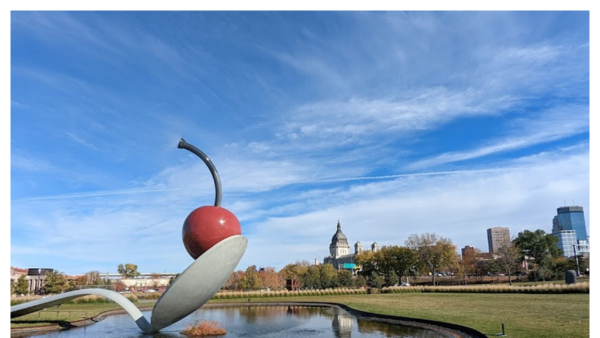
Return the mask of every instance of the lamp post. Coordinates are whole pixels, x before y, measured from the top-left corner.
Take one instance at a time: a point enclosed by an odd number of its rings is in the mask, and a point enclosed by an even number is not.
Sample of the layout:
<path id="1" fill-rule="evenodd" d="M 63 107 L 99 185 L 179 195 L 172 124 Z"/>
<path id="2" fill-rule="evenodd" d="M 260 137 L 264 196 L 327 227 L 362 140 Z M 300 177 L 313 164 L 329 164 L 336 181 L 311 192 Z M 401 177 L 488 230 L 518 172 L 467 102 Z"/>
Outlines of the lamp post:
<path id="1" fill-rule="evenodd" d="M 38 289 L 37 293 L 38 295 L 41 294 L 41 268 L 38 268 L 38 282 L 37 289 Z"/>
<path id="2" fill-rule="evenodd" d="M 580 271 L 578 259 L 576 248 L 576 245 L 573 245 L 573 249 L 576 262 L 577 270 L 577 275 L 579 278 L 580 274 Z"/>

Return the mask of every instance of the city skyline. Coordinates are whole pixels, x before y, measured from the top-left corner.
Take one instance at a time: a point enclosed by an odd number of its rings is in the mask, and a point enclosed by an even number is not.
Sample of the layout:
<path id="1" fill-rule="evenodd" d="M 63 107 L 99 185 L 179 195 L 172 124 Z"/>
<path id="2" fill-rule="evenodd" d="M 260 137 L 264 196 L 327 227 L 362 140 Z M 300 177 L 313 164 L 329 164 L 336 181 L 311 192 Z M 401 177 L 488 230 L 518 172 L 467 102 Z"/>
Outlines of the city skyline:
<path id="1" fill-rule="evenodd" d="M 497 230 L 507 229 L 510 234 L 510 227 L 495 227 L 493 228 L 486 229 L 487 247 L 487 252 L 481 248 L 472 246 L 467 244 L 463 248 L 456 247 L 456 253 L 464 257 L 465 253 L 465 249 L 477 249 L 481 253 L 487 253 L 491 254 L 496 252 L 489 249 L 491 248 L 490 240 L 490 230 L 499 229 Z M 350 241 L 348 238 L 349 250 L 346 254 L 353 255 L 356 253 L 356 245 L 360 244 L 361 249 L 366 251 L 373 250 L 373 245 L 377 244 L 378 248 L 379 246 L 376 240 L 366 246 L 359 239 Z M 301 260 L 313 264 L 318 261 L 318 265 L 325 263 L 323 258 L 316 257 L 312 260 L 308 258 Z M 53 267 L 15 267 L 14 268 L 26 269 L 37 268 L 48 268 L 53 269 Z M 111 271 L 109 272 L 99 271 L 102 274 L 108 274 L 112 275 L 119 274 Z M 546 231 L 546 229 L 541 229 L 548 235 L 554 234 L 553 231 Z M 518 234 L 509 235 L 511 241 L 516 238 Z M 404 243 L 398 243 L 396 244 L 388 244 L 391 245 L 404 246 Z M 91 268 L 85 271 L 87 272 L 92 271 L 98 271 L 98 270 Z M 274 267 L 267 265 L 263 266 L 259 265 L 256 267 Z M 525 230 L 534 231 L 539 229 L 523 229 Z M 143 272 L 143 274 L 152 274 L 152 272 Z M 560 206 L 560 208 L 573 206 L 565 206 Z M 499 249 L 500 246 L 497 242 L 496 245 Z M 166 273 L 175 273 L 170 271 L 166 271 Z M 290 262 L 287 264 L 292 264 L 296 262 Z M 239 270 L 244 270 L 241 266 Z M 342 224 L 338 221 L 337 225 Z M 327 259 L 327 253 L 324 258 Z M 331 252 L 331 245 L 329 249 Z M 449 239 L 454 243 L 451 238 Z M 59 268 L 54 270 L 60 270 Z M 567 256 L 571 257 L 572 255 Z"/>
<path id="2" fill-rule="evenodd" d="M 562 204 L 583 206 L 588 234 L 590 209 L 589 12 L 570 11 L 542 12 L 120 12 L 11 12 L 10 221 L 10 260 L 15 267 L 49 267 L 73 276 L 93 270 L 114 272 L 119 264 L 134 263 L 144 272 L 181 271 L 191 263 L 180 238 L 184 219 L 194 208 L 212 204 L 215 189 L 207 167 L 196 158 L 176 147 L 180 137 L 207 153 L 219 171 L 223 187 L 223 206 L 237 215 L 249 244 L 238 270 L 254 264 L 279 270 L 286 264 L 324 258 L 338 219 L 348 235 L 364 243 L 401 246 L 409 235 L 432 232 L 452 240 L 458 250 L 467 245 L 486 250 L 486 228 L 508 227 L 512 235 L 537 228 L 551 234 L 553 216 Z"/>

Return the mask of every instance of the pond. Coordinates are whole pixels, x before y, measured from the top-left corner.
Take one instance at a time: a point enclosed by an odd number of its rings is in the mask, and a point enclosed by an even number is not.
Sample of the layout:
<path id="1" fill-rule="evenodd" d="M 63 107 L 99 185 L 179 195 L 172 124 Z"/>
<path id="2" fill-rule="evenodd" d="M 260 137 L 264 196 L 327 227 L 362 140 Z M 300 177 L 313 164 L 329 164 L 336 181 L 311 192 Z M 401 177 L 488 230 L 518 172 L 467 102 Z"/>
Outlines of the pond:
<path id="1" fill-rule="evenodd" d="M 187 337 L 180 333 L 188 325 L 203 321 L 212 321 L 216 322 L 227 331 L 227 335 L 214 337 L 234 338 L 241 337 L 308 338 L 359 338 L 382 337 L 427 338 L 455 337 L 453 335 L 440 332 L 358 318 L 343 309 L 336 306 L 305 306 L 289 305 L 239 306 L 203 307 L 176 323 L 152 335 L 142 333 L 129 315 L 123 314 L 109 316 L 97 323 L 87 326 L 64 331 L 47 333 L 33 336 L 37 338 L 163 338 Z M 150 311 L 145 311 L 143 315 L 150 319 Z"/>

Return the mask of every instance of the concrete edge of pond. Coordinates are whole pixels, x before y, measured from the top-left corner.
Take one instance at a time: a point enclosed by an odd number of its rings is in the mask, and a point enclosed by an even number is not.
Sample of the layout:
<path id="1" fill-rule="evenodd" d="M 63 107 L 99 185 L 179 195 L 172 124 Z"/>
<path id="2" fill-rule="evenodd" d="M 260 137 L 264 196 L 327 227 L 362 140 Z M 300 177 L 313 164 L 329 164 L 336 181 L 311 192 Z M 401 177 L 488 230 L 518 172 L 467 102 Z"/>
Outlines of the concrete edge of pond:
<path id="1" fill-rule="evenodd" d="M 201 307 L 229 307 L 252 306 L 291 306 L 289 305 L 328 307 L 336 306 L 359 318 L 407 326 L 435 331 L 446 334 L 450 337 L 461 338 L 487 338 L 488 336 L 474 329 L 456 324 L 430 320 L 397 316 L 378 314 L 357 310 L 340 303 L 322 302 L 235 302 L 233 303 L 206 303 Z M 11 328 L 11 338 L 16 338 L 32 334 L 41 334 L 54 331 L 66 330 L 78 327 L 82 327 L 93 324 L 108 316 L 112 315 L 126 313 L 121 309 L 116 309 L 103 312 L 92 318 L 85 319 L 71 322 L 69 327 L 64 327 L 56 324 L 52 325 Z M 152 307 L 140 307 L 140 311 L 145 311 L 152 310 Z"/>

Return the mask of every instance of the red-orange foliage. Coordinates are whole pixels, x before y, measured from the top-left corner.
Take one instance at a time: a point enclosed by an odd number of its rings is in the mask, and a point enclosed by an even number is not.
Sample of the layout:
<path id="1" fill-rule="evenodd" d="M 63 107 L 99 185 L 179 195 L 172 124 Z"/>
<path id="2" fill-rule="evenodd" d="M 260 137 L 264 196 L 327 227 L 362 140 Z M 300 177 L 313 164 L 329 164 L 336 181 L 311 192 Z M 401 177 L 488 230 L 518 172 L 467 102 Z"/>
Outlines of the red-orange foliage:
<path id="1" fill-rule="evenodd" d="M 194 325 L 186 324 L 186 328 L 180 333 L 191 337 L 197 337 L 211 335 L 224 335 L 228 332 L 223 328 L 215 321 L 206 321 L 202 320 L 204 321 L 194 323 Z"/>

